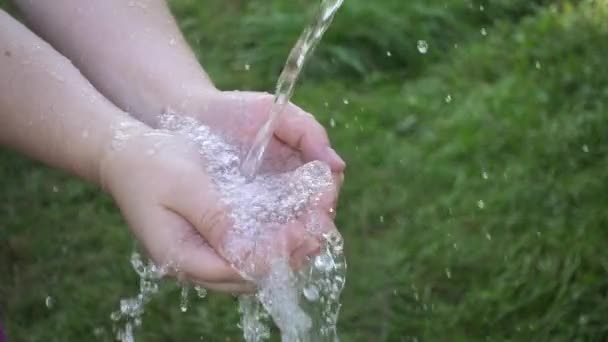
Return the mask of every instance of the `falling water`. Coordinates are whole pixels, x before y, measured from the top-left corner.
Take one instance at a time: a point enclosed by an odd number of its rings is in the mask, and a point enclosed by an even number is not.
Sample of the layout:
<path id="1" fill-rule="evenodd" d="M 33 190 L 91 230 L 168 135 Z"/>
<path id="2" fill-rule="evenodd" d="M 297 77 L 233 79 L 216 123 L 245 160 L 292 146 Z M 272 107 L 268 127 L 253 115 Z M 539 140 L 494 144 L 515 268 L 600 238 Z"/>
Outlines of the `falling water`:
<path id="1" fill-rule="evenodd" d="M 249 150 L 241 166 L 241 170 L 247 179 L 252 180 L 255 176 L 260 165 L 266 148 L 275 131 L 278 120 L 292 96 L 296 82 L 307 60 L 311 55 L 314 49 L 331 23 L 335 14 L 341 6 L 344 0 L 322 0 L 319 11 L 310 25 L 303 32 L 288 56 L 286 63 L 276 85 L 274 101 L 269 113 L 268 119 L 258 132 L 256 136 L 253 144 Z"/>

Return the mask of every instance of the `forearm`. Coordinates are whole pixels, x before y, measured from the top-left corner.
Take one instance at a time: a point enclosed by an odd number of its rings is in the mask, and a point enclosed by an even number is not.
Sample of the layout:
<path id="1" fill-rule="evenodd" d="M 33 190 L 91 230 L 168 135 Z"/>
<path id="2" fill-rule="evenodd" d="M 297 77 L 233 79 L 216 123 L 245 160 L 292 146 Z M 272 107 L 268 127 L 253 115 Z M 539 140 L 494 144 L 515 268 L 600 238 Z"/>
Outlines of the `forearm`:
<path id="1" fill-rule="evenodd" d="M 137 1 L 115 0 L 92 1 L 72 0 L 14 0 L 35 30 L 75 63 L 83 73 L 104 95 L 121 108 L 151 125 L 155 125 L 157 116 L 168 106 L 178 110 L 187 110 L 189 101 L 214 88 L 180 32 L 164 0 L 141 0 Z"/>
<path id="2" fill-rule="evenodd" d="M 144 126 L 113 105 L 97 92 L 93 87 L 68 60 L 0 9 L 0 144 L 10 147 L 25 153 L 50 165 L 61 168 L 88 180 L 99 182 L 99 162 L 104 156 L 114 137 L 115 129 L 121 125 Z"/>

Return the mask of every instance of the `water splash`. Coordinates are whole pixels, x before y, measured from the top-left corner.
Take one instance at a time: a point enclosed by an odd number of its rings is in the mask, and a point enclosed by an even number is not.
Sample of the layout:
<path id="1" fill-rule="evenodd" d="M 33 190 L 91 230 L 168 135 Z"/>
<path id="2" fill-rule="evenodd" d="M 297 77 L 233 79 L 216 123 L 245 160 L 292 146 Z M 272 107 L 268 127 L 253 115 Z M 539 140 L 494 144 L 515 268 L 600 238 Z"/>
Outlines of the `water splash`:
<path id="1" fill-rule="evenodd" d="M 151 300 L 152 296 L 158 292 L 159 281 L 166 273 L 168 267 L 159 267 L 151 262 L 144 262 L 138 252 L 134 251 L 131 256 L 131 265 L 139 277 L 139 292 L 135 297 L 120 299 L 120 309 L 114 312 L 109 316 L 114 323 L 114 329 L 117 341 L 126 342 L 134 342 L 134 328 L 142 325 L 142 317 L 145 305 Z"/>
<path id="2" fill-rule="evenodd" d="M 323 35 L 331 23 L 335 14 L 341 6 L 344 0 L 322 0 L 319 10 L 313 21 L 303 32 L 288 56 L 286 63 L 276 85 L 274 102 L 270 110 L 268 119 L 258 132 L 253 143 L 244 160 L 241 167 L 241 171 L 247 179 L 252 180 L 256 175 L 266 148 L 275 131 L 278 120 L 292 96 L 296 82 L 306 62 L 320 41 Z"/>
<path id="3" fill-rule="evenodd" d="M 204 158 L 208 174 L 221 195 L 223 202 L 231 208 L 230 215 L 235 227 L 227 231 L 222 254 L 245 278 L 257 283 L 258 291 L 255 296 L 240 297 L 239 307 L 242 317 L 240 324 L 247 342 L 262 341 L 270 335 L 269 318 L 279 327 L 283 341 L 337 341 L 336 325 L 339 309 L 339 296 L 344 286 L 346 266 L 343 253 L 343 242 L 338 232 L 324 233 L 324 229 L 317 211 L 311 210 L 324 192 L 330 189 L 333 183 L 330 167 L 318 161 L 308 163 L 290 172 L 262 174 L 250 182 L 239 170 L 241 164 L 239 147 L 229 143 L 221 136 L 214 133 L 207 127 L 201 125 L 194 119 L 167 113 L 161 117 L 161 127 L 188 139 L 198 145 L 200 154 Z M 293 272 L 289 264 L 289 255 L 283 254 L 288 251 L 276 247 L 277 238 L 290 223 L 303 217 L 307 218 L 304 223 L 307 234 L 323 241 L 322 253 L 314 258 L 305 270 Z"/>

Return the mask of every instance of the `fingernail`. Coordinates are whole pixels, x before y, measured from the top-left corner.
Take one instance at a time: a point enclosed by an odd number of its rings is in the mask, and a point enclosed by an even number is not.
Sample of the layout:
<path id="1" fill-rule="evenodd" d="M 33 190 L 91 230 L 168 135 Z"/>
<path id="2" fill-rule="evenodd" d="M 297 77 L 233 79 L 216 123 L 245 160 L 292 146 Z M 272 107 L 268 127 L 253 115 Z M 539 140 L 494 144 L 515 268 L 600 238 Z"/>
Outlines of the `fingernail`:
<path id="1" fill-rule="evenodd" d="M 344 160 L 343 160 L 333 148 L 329 147 L 327 147 L 327 153 L 331 162 L 332 163 L 337 165 L 339 169 L 345 168 L 346 164 Z"/>

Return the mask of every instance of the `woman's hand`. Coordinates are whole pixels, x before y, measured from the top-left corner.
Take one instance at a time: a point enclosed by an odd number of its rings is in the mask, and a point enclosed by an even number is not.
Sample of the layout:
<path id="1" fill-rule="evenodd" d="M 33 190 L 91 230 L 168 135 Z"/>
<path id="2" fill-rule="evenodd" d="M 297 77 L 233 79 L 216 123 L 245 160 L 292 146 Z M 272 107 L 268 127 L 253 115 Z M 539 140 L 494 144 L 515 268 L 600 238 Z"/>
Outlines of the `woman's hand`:
<path id="1" fill-rule="evenodd" d="M 312 216 L 317 220 L 318 232 L 313 237 L 320 243 L 322 233 L 337 231 L 333 222 L 339 190 L 343 180 L 344 162 L 331 147 L 325 130 L 312 116 L 293 104 L 289 104 L 281 115 L 274 135 L 270 142 L 259 170 L 260 174 L 280 174 L 292 171 L 311 161 L 320 160 L 330 166 L 333 178 L 333 185 L 324 191 L 312 208 L 308 208 L 308 213 L 291 224 L 296 232 L 303 231 Z M 273 101 L 273 96 L 265 93 L 232 91 L 226 92 L 213 90 L 206 93 L 197 102 L 190 98 L 185 115 L 193 117 L 221 134 L 231 143 L 241 147 L 241 157 L 246 154 L 260 128 L 267 120 Z M 304 250 L 294 254 L 298 256 L 292 259 L 292 266 L 299 267 L 305 261 L 303 257 L 310 255 L 310 250 L 315 250 L 308 242 Z"/>
<path id="2" fill-rule="evenodd" d="M 322 161 L 329 165 L 336 176 L 341 179 L 346 165 L 332 147 L 324 127 L 310 114 L 290 103 L 281 115 L 274 136 L 270 142 L 266 156 L 265 166 L 275 172 L 294 168 L 301 165 L 305 162 L 316 160 Z M 274 98 L 272 94 L 257 92 L 225 91 L 211 90 L 203 95 L 201 99 L 197 101 L 189 99 L 184 113 L 197 119 L 203 123 L 222 132 L 227 136 L 246 146 L 250 146 L 260 128 L 267 120 Z"/>
<path id="3" fill-rule="evenodd" d="M 230 209 L 226 206 L 206 170 L 205 161 L 196 144 L 180 134 L 139 127 L 135 132 L 118 132 L 114 147 L 102 161 L 100 174 L 103 187 L 112 194 L 133 232 L 157 265 L 166 265 L 176 275 L 214 290 L 234 293 L 254 291 L 252 284 L 245 281 L 233 267 L 227 260 L 235 253 L 228 254 L 225 248 L 227 238 L 234 227 L 230 215 Z M 297 268 L 305 262 L 307 257 L 319 249 L 318 239 L 310 235 L 299 222 L 289 222 L 271 238 L 275 249 L 283 249 L 277 253 L 289 256 L 292 267 Z M 251 250 L 242 250 L 239 255 L 250 255 L 252 263 L 268 263 L 261 255 L 251 254 Z M 334 229 L 332 224 L 322 220 L 325 229 Z M 334 199 L 328 198 L 326 206 Z"/>

